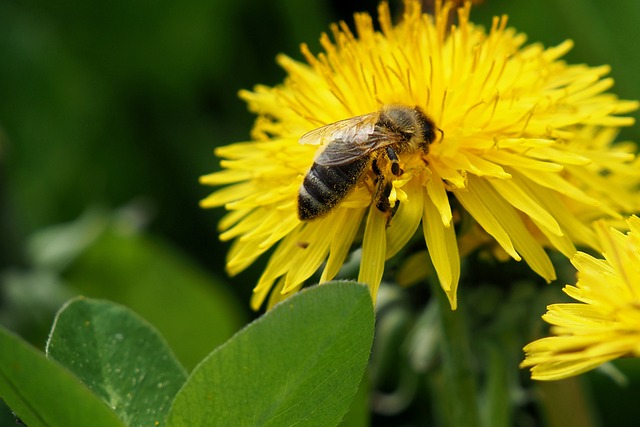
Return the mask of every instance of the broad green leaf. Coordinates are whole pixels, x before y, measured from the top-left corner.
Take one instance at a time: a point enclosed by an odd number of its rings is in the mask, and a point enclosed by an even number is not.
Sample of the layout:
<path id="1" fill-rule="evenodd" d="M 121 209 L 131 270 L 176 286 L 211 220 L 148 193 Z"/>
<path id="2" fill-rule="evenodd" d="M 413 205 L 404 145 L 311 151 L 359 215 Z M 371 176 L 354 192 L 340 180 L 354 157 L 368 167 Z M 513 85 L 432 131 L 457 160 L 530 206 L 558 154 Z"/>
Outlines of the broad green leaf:
<path id="1" fill-rule="evenodd" d="M 99 427 L 121 427 L 125 426 L 118 418 L 114 411 L 101 399 L 64 368 L 15 335 L 0 326 L 0 398 L 30 427 L 46 426 L 51 427 L 86 426 Z"/>
<path id="2" fill-rule="evenodd" d="M 152 326 L 125 307 L 106 301 L 86 299 L 81 297 L 70 301 L 58 314 L 47 347 L 47 356 L 56 360 L 71 371 L 85 384 L 106 401 L 129 426 L 162 426 L 175 394 L 186 380 L 186 372 L 176 359 L 165 341 Z"/>
<path id="3" fill-rule="evenodd" d="M 201 269 L 196 264 L 162 240 L 138 233 L 127 233 L 115 226 L 110 226 L 88 250 L 77 259 L 66 276 L 68 281 L 80 294 L 95 298 L 103 298 L 126 305 L 156 327 L 167 341 L 185 367 L 190 370 L 217 346 L 223 343 L 246 323 L 243 307 L 229 292 L 224 283 Z"/>
<path id="4" fill-rule="evenodd" d="M 168 417 L 168 425 L 174 427 L 189 425 L 228 426 L 336 426 L 346 412 L 362 378 L 372 344 L 374 321 L 372 302 L 366 287 L 350 282 L 325 284 L 305 290 L 279 304 L 213 352 L 196 368 L 181 391 L 177 395 Z"/>
<path id="5" fill-rule="evenodd" d="M 367 427 L 371 425 L 369 400 L 371 389 L 368 379 L 368 375 L 365 375 L 358 388 L 358 390 L 351 402 L 349 409 L 340 423 L 338 427 Z"/>

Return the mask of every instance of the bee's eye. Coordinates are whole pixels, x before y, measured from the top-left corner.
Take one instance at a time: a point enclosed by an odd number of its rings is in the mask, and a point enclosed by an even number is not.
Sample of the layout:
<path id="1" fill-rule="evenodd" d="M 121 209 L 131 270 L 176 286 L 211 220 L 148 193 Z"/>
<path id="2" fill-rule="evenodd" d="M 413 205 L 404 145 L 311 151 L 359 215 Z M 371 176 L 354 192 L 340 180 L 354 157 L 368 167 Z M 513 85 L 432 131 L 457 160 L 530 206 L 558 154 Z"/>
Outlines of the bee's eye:
<path id="1" fill-rule="evenodd" d="M 407 141 L 411 139 L 413 137 L 414 133 L 415 132 L 400 131 L 400 133 L 403 139 Z"/>

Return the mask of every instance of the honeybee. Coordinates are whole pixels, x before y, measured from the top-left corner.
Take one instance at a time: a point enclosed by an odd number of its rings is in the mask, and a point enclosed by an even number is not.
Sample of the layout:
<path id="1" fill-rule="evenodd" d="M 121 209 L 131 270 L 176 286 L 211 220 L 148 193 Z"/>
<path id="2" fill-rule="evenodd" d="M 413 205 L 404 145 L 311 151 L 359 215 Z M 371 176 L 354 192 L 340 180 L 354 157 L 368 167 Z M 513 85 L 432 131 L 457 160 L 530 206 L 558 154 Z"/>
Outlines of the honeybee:
<path id="1" fill-rule="evenodd" d="M 398 105 L 389 105 L 376 112 L 339 121 L 308 132 L 299 139 L 301 144 L 321 145 L 314 159 L 314 163 L 306 175 L 299 190 L 298 201 L 298 218 L 303 221 L 313 220 L 327 213 L 347 196 L 365 176 L 367 171 L 372 171 L 374 179 L 373 201 L 378 209 L 391 217 L 391 207 L 388 199 L 392 189 L 392 180 L 389 175 L 398 177 L 404 174 L 397 155 L 422 151 L 426 154 L 435 138 L 436 124 L 418 107 L 410 107 Z"/>

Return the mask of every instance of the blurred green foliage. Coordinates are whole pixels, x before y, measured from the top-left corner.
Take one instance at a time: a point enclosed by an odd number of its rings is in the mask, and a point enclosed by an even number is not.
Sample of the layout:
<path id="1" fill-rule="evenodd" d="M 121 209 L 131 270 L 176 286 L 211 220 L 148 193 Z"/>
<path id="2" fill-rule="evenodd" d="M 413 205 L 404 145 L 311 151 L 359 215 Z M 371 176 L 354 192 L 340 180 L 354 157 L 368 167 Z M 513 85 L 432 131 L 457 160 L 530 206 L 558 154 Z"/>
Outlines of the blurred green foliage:
<path id="1" fill-rule="evenodd" d="M 41 347 L 55 310 L 74 293 L 106 297 L 130 306 L 157 326 L 188 367 L 244 323 L 249 315 L 247 301 L 265 260 L 233 279 L 226 276 L 223 263 L 228 245 L 217 240 L 216 224 L 224 211 L 202 211 L 197 203 L 212 190 L 198 185 L 198 177 L 218 168 L 212 150 L 217 146 L 248 139 L 253 118 L 236 95 L 239 89 L 280 82 L 285 74 L 275 65 L 274 56 L 281 52 L 300 59 L 298 44 L 306 41 L 314 52 L 319 50 L 318 36 L 340 18 L 351 24 L 353 11 L 376 12 L 377 0 L 348 2 L 315 0 L 209 0 L 79 1 L 2 0 L 0 8 L 0 321 Z M 610 64 L 617 85 L 612 90 L 624 99 L 640 99 L 640 57 L 638 50 L 640 3 L 636 0 L 547 0 L 533 1 L 486 0 L 472 10 L 472 20 L 489 28 L 493 15 L 509 14 L 509 25 L 528 35 L 528 40 L 551 46 L 569 38 L 576 42 L 566 60 L 594 65 Z M 588 375 L 601 413 L 618 415 L 622 426 L 635 408 L 623 399 L 605 399 L 611 390 L 624 396 L 619 387 L 596 373 Z M 211 317 L 204 321 L 197 310 L 187 314 L 189 304 L 175 280 L 183 275 Z M 128 224 L 138 231 L 131 235 L 119 234 L 111 223 L 123 206 L 135 207 Z M 183 332 L 190 322 L 199 323 L 199 337 L 191 349 Z M 59 223 L 70 223 L 65 234 L 42 239 L 42 232 Z M 34 255 L 33 246 L 39 237 L 55 262 Z M 99 205 L 104 215 L 90 225 L 82 215 Z M 623 138 L 640 141 L 639 126 L 624 130 Z M 227 309 L 215 315 L 204 306 L 217 302 Z M 400 11 L 402 2 L 393 0 L 391 10 Z M 107 290 L 108 280 L 119 285 Z"/>
<path id="2" fill-rule="evenodd" d="M 156 213 L 151 229 L 167 235 L 221 271 L 224 256 L 213 257 L 216 215 L 199 209 L 196 203 L 209 191 L 197 184 L 197 177 L 217 167 L 211 153 L 214 146 L 248 138 L 252 119 L 236 95 L 237 90 L 261 82 L 274 84 L 283 77 L 272 59 L 281 50 L 296 53 L 297 44 L 313 33 L 313 40 L 329 20 L 320 2 L 306 6 L 302 12 L 310 19 L 286 20 L 300 6 L 294 1 L 277 3 L 218 0 L 175 2 L 164 1 L 116 2 L 1 2 L 0 8 L 0 118 L 4 134 L 2 147 L 5 181 L 5 233 L 14 233 L 13 243 L 19 243 L 21 236 L 40 227 L 74 218 L 90 204 L 100 203 L 115 207 L 136 197 L 147 197 Z M 16 249 L 5 246 L 9 255 Z"/>

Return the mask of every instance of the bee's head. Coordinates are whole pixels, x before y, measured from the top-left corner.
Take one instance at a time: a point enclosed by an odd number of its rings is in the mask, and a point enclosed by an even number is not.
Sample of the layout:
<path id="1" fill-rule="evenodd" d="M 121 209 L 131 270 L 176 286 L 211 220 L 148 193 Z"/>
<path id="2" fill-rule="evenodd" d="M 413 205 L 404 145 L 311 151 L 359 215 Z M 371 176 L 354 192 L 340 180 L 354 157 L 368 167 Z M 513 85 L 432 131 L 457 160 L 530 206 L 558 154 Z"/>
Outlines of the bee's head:
<path id="1" fill-rule="evenodd" d="M 378 125 L 383 127 L 394 133 L 399 134 L 402 139 L 409 146 L 417 147 L 421 146 L 426 149 L 435 139 L 435 135 L 436 127 L 432 120 L 424 113 L 420 107 L 410 107 L 393 105 L 384 108 L 379 119 Z"/>
<path id="2" fill-rule="evenodd" d="M 436 137 L 436 127 L 432 119 L 427 115 L 423 111 L 420 107 L 416 106 L 412 111 L 414 112 L 414 117 L 416 121 L 416 125 L 415 126 L 420 134 L 420 138 L 423 144 L 428 145 L 434 141 Z"/>

